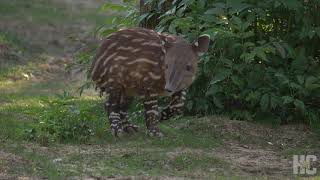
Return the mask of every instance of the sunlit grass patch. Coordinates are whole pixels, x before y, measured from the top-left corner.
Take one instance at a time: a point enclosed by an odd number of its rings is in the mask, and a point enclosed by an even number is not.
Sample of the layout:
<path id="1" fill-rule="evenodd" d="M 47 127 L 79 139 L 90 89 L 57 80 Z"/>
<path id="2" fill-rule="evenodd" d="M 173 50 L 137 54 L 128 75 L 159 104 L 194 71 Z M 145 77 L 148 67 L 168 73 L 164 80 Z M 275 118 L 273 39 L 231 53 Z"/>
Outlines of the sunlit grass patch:
<path id="1" fill-rule="evenodd" d="M 44 63 L 44 59 L 40 58 L 36 58 L 38 59 L 33 59 L 28 61 L 28 63 L 9 60 L 8 62 L 4 62 L 0 68 L 0 88 L 7 85 L 16 85 L 7 81 L 9 80 L 14 80 L 12 81 L 21 80 L 29 80 L 32 76 L 33 73 L 39 71 L 39 69 L 38 68 L 41 63 Z"/>
<path id="2" fill-rule="evenodd" d="M 54 6 L 51 5 L 53 4 L 49 1 L 42 0 L 38 1 L 32 0 L 25 1 L 15 0 L 2 0 L 0 3 L 0 13 L 4 16 L 16 17 L 23 18 L 30 21 L 36 21 L 45 22 L 61 20 L 61 19 L 66 18 L 66 13 L 62 11 L 63 7 L 58 8 Z"/>
<path id="3" fill-rule="evenodd" d="M 187 153 L 179 153 L 175 154 L 172 151 L 165 148 L 161 149 L 155 149 L 140 147 L 132 148 L 123 146 L 119 148 L 111 147 L 105 150 L 99 149 L 91 154 L 90 152 L 84 151 L 77 153 L 75 153 L 63 158 L 64 169 L 68 169 L 72 172 L 76 172 L 96 176 L 128 176 L 133 175 L 158 176 L 165 175 L 179 177 L 204 177 L 210 175 L 210 170 L 212 174 L 223 174 L 224 171 L 231 171 L 228 163 L 218 158 L 208 154 L 197 154 L 193 152 Z M 97 167 L 93 169 L 88 167 Z"/>
<path id="4" fill-rule="evenodd" d="M 15 175 L 20 176 L 43 177 L 49 177 L 53 179 L 59 179 L 64 176 L 60 172 L 57 165 L 52 161 L 52 156 L 48 154 L 42 154 L 38 152 L 38 146 L 34 146 L 31 144 L 25 144 L 15 141 L 8 140 L 8 142 L 4 144 L 0 144 L 0 149 L 1 147 L 2 152 L 10 152 L 8 154 L 7 161 L 4 167 L 8 170 L 6 172 L 13 175 L 13 179 L 17 179 L 19 178 L 14 176 Z"/>
<path id="5" fill-rule="evenodd" d="M 28 44 L 28 42 L 22 37 L 20 37 L 13 32 L 4 31 L 0 31 L 0 45 L 7 45 L 16 50 L 19 51 L 25 50 L 25 49 Z"/>
<path id="6" fill-rule="evenodd" d="M 9 18 L 15 17 L 26 21 L 40 23 L 60 23 L 75 20 L 79 20 L 83 19 L 95 23 L 100 24 L 104 22 L 104 17 L 96 13 L 95 9 L 91 10 L 85 9 L 77 10 L 81 7 L 75 7 L 71 8 L 60 2 L 49 0 L 30 0 L 26 1 L 16 0 L 1 0 L 0 5 L 0 14 L 5 17 L 11 17 Z M 79 14 L 76 16 L 73 14 Z"/>
<path id="7" fill-rule="evenodd" d="M 98 107 L 94 100 L 74 99 L 71 98 L 62 100 L 58 99 L 55 99 L 49 102 L 48 108 L 45 108 L 39 115 L 38 120 L 35 124 L 34 128 L 30 135 L 30 138 L 34 138 L 41 141 L 41 143 L 60 142 L 85 142 L 97 134 L 101 134 L 98 132 L 104 131 L 103 126 L 104 122 L 102 118 L 104 114 L 103 109 Z"/>

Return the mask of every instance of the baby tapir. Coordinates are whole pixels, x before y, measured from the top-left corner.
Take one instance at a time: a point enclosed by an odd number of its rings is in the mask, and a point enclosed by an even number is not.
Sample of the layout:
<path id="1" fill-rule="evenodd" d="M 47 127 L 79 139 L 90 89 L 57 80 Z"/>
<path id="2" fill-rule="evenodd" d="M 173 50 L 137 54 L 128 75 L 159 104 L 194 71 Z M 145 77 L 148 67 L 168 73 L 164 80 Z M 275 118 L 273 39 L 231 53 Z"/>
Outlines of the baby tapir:
<path id="1" fill-rule="evenodd" d="M 185 89 L 189 87 L 195 78 L 197 67 L 198 56 L 206 52 L 208 49 L 210 38 L 208 35 L 201 36 L 192 44 L 188 43 L 180 37 L 166 34 L 161 34 L 149 29 L 139 28 L 132 28 L 117 31 L 104 39 L 100 47 L 92 64 L 91 71 L 91 76 L 98 89 L 110 95 L 105 104 L 109 119 L 111 131 L 113 135 L 118 136 L 124 132 L 127 133 L 137 132 L 137 127 L 129 122 L 127 113 L 128 107 L 134 96 L 142 97 L 145 110 L 145 118 L 147 129 L 147 134 L 151 136 L 163 136 L 157 125 L 158 122 L 169 119 L 173 115 L 181 113 L 185 98 Z M 158 109 L 157 100 L 157 96 L 167 96 L 172 95 L 171 103 L 160 113 Z"/>

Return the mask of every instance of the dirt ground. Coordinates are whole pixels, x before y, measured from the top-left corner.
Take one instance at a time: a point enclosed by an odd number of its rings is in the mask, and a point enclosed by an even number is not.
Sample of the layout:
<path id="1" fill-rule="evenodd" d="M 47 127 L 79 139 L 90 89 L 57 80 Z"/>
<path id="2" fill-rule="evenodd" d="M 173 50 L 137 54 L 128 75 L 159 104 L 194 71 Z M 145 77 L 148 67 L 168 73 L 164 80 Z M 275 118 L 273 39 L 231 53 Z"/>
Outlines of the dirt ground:
<path id="1" fill-rule="evenodd" d="M 210 124 L 210 128 L 214 128 L 217 137 L 222 141 L 222 145 L 205 151 L 201 149 L 184 147 L 175 148 L 166 153 L 166 156 L 173 159 L 179 155 L 187 153 L 195 155 L 204 154 L 209 157 L 218 157 L 230 164 L 232 173 L 231 177 L 238 177 L 246 176 L 253 177 L 257 176 L 268 179 L 291 179 L 296 177 L 292 175 L 292 156 L 295 154 L 312 154 L 320 158 L 320 150 L 309 144 L 320 144 L 319 136 L 317 136 L 304 125 L 286 125 L 276 128 L 261 125 L 248 122 L 231 120 L 221 117 L 207 117 L 194 120 L 203 123 Z M 18 55 L 21 61 L 26 61 L 36 54 L 46 54 L 46 61 L 39 65 L 40 69 L 34 75 L 29 74 L 23 77 L 12 77 L 12 80 L 18 80 L 27 79 L 31 82 L 40 80 L 45 81 L 55 80 L 59 79 L 67 82 L 71 80 L 83 80 L 85 76 L 81 68 L 72 70 L 67 72 L 64 67 L 74 61 L 74 53 L 79 49 L 90 43 L 98 43 L 98 40 L 93 37 L 91 33 L 95 26 L 92 22 L 77 19 L 74 21 L 68 21 L 64 23 L 54 24 L 47 23 L 43 24 L 34 23 L 31 18 L 29 21 L 14 20 L 9 17 L 4 17 L 0 22 L 0 30 L 11 31 L 25 38 L 34 51 L 27 54 L 28 58 Z M 110 145 L 60 145 L 57 147 L 44 147 L 36 143 L 25 142 L 22 146 L 34 152 L 52 157 L 52 161 L 58 162 L 63 161 L 64 157 L 78 153 L 85 155 L 92 156 L 104 154 L 112 151 Z M 8 174 L 10 168 L 18 164 L 21 166 L 28 166 L 28 160 L 13 153 L 5 151 L 0 149 L 0 167 L 2 167 L 0 174 L 0 179 L 16 179 L 17 177 Z M 79 10 L 83 10 L 94 9 L 100 6 L 104 1 L 100 0 L 54 0 L 55 3 L 68 8 L 70 13 L 79 14 Z M 154 178 L 150 176 L 142 175 L 123 177 L 109 177 L 88 175 L 87 177 L 74 177 L 70 179 L 186 179 L 173 176 L 162 176 Z M 223 176 L 230 177 L 230 171 L 225 171 L 221 168 L 214 167 L 208 170 L 212 173 L 216 172 L 223 173 Z M 10 48 L 0 45 L 0 52 L 10 54 Z M 129 153 L 133 149 L 120 149 L 116 152 L 123 154 Z M 40 177 L 34 177 L 24 176 L 17 179 L 37 179 Z M 176 128 L 183 128 L 187 125 L 179 124 Z M 320 160 L 313 165 L 320 168 Z M 71 164 L 66 164 L 65 168 L 73 168 Z M 154 151 L 154 149 L 144 149 L 145 152 Z M 197 179 L 197 171 L 194 176 L 189 179 Z"/>

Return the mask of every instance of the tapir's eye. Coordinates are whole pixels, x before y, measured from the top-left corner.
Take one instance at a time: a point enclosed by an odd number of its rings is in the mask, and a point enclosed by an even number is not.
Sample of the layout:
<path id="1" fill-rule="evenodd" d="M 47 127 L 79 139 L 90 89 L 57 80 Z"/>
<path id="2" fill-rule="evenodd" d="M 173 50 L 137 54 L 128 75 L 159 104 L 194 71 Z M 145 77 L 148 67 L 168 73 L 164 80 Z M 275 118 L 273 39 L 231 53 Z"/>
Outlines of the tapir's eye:
<path id="1" fill-rule="evenodd" d="M 192 67 L 191 65 L 187 65 L 186 68 L 187 71 L 191 71 Z"/>
<path id="2" fill-rule="evenodd" d="M 165 68 L 168 69 L 168 64 L 167 65 L 166 63 Z"/>

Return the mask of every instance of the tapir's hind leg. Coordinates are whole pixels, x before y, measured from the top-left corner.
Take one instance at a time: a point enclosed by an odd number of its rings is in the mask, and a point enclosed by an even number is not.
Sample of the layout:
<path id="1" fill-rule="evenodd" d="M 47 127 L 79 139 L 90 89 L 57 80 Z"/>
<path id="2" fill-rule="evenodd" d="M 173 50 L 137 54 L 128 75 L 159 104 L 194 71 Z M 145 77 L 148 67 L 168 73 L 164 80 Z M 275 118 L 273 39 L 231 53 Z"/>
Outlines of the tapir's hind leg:
<path id="1" fill-rule="evenodd" d="M 128 110 L 130 105 L 133 100 L 133 97 L 130 97 L 126 96 L 123 94 L 121 98 L 120 105 L 120 112 L 121 124 L 124 131 L 124 132 L 129 133 L 134 133 L 138 131 L 138 126 L 137 126 L 133 124 L 129 121 Z"/>
<path id="2" fill-rule="evenodd" d="M 123 130 L 121 122 L 120 113 L 120 109 L 121 91 L 119 90 L 111 90 L 113 91 L 109 92 L 109 97 L 106 102 L 105 104 L 105 108 L 108 113 L 108 116 L 110 125 L 111 133 L 117 137 L 122 135 Z"/>

